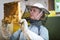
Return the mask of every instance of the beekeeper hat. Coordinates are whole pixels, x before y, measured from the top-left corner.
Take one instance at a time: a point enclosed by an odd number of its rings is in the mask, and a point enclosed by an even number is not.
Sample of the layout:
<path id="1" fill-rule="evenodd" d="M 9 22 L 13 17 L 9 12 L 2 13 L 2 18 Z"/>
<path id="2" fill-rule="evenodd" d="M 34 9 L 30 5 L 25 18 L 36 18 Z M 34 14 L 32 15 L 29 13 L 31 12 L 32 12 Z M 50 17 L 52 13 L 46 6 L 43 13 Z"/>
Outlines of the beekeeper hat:
<path id="1" fill-rule="evenodd" d="M 42 9 L 46 14 L 50 14 L 48 10 L 40 3 L 36 3 L 32 5 L 29 6 L 32 7 L 36 7 Z"/>

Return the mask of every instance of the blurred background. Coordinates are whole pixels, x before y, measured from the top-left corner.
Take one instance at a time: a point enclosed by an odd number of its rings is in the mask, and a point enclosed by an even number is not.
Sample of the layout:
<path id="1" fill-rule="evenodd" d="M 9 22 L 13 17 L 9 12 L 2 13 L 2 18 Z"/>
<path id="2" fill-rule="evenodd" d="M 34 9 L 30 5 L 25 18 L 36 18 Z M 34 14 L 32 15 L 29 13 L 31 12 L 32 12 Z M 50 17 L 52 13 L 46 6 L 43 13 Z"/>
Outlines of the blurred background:
<path id="1" fill-rule="evenodd" d="M 49 32 L 49 40 L 60 40 L 60 30 L 59 32 L 60 28 L 60 0 L 1 0 L 0 3 L 0 28 L 2 27 L 2 23 L 11 24 L 12 22 L 13 25 L 14 26 L 10 25 L 12 26 L 9 26 L 11 34 L 12 33 L 16 32 L 19 28 L 20 28 L 18 22 L 19 22 L 19 18 L 18 15 L 19 17 L 18 8 L 18 3 L 21 2 L 22 2 L 20 5 L 22 6 L 20 7 L 23 11 L 24 9 L 24 8 L 21 7 L 24 6 L 23 4 L 24 2 L 26 6 L 27 5 L 32 5 L 34 3 L 39 2 L 43 4 L 50 13 L 50 15 L 48 15 L 48 18 L 45 24 L 45 25 Z M 23 17 L 24 18 L 28 18 L 29 17 L 29 13 L 27 11 L 23 12 L 25 13 Z M 25 10 L 26 10 L 27 9 L 25 9 Z M 20 9 L 20 11 L 21 11 L 21 10 Z M 2 29 L 0 29 L 0 30 L 1 30 Z M 0 31 L 0 33 L 1 33 L 1 32 Z"/>

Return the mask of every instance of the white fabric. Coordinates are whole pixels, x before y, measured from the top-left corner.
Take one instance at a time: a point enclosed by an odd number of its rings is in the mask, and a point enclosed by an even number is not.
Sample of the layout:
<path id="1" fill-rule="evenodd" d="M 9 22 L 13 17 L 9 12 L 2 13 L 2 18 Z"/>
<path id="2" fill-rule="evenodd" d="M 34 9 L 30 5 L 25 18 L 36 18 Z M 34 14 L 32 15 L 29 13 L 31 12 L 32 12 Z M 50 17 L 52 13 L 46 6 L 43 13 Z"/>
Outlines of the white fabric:
<path id="1" fill-rule="evenodd" d="M 28 39 L 29 38 L 31 40 L 44 40 L 42 37 L 33 32 L 28 29 L 28 25 L 26 20 L 24 19 L 22 19 L 21 22 L 23 22 L 22 27 L 22 32 L 23 32 L 25 37 Z"/>

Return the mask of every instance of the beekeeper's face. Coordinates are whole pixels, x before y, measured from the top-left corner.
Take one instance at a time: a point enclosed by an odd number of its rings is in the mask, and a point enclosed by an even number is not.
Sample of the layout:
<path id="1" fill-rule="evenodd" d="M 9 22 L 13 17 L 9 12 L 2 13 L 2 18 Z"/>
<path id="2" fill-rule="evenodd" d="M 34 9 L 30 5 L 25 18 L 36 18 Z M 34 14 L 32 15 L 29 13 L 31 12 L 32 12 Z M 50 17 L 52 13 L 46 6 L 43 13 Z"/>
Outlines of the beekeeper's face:
<path id="1" fill-rule="evenodd" d="M 37 7 L 33 7 L 31 8 L 30 9 L 30 18 L 34 20 L 38 20 L 42 18 L 41 17 L 43 14 L 40 9 L 36 8 Z"/>

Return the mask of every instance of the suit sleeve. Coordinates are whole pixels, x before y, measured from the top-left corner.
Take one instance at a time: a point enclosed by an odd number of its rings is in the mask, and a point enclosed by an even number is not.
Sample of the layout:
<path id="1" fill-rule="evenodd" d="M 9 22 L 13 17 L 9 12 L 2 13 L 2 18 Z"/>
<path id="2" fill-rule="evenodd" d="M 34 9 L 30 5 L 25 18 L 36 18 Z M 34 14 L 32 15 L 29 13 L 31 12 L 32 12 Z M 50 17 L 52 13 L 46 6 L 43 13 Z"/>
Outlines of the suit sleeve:
<path id="1" fill-rule="evenodd" d="M 13 34 L 10 38 L 10 40 L 17 40 L 18 39 L 21 32 L 20 28 L 19 30 L 14 33 Z"/>

